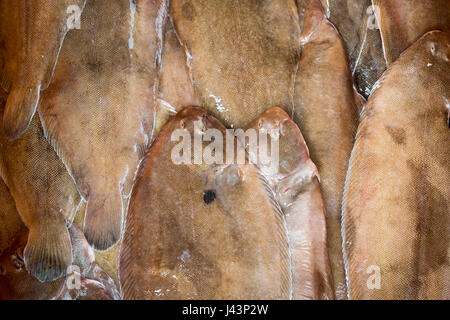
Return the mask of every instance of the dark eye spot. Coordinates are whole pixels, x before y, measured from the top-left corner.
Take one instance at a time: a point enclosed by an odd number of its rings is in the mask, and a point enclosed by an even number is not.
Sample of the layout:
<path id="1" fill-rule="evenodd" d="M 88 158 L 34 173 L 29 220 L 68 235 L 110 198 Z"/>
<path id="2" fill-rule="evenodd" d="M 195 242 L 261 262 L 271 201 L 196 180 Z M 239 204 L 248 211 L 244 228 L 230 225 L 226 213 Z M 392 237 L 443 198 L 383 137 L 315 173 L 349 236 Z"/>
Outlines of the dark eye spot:
<path id="1" fill-rule="evenodd" d="M 209 204 L 215 200 L 216 196 L 216 190 L 212 189 L 204 192 L 203 199 L 206 204 Z"/>

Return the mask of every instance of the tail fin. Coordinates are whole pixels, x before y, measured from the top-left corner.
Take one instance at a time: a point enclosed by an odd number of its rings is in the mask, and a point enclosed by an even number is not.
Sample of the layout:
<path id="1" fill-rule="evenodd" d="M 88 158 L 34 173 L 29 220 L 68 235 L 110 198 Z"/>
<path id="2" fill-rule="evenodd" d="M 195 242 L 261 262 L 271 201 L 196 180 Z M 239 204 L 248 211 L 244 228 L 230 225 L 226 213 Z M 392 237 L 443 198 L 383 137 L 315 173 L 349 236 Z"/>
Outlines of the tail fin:
<path id="1" fill-rule="evenodd" d="M 31 226 L 29 231 L 28 240 L 24 252 L 24 257 L 26 269 L 41 282 L 55 280 L 65 275 L 67 268 L 72 264 L 72 249 L 70 235 L 63 219 L 49 223 L 42 223 Z"/>
<path id="2" fill-rule="evenodd" d="M 7 99 L 7 100 L 3 117 L 3 127 L 5 135 L 12 140 L 16 139 L 21 136 L 23 132 L 27 129 L 36 110 L 38 104 L 40 92 L 40 86 L 32 88 L 27 87 L 25 88 L 19 87 L 15 88 L 13 87 Z"/>
<path id="3" fill-rule="evenodd" d="M 122 222 L 122 198 L 119 192 L 112 193 L 114 194 L 101 195 L 93 193 L 89 195 L 84 223 L 84 233 L 89 243 L 93 248 L 101 251 L 106 250 L 118 242 L 121 236 Z"/>

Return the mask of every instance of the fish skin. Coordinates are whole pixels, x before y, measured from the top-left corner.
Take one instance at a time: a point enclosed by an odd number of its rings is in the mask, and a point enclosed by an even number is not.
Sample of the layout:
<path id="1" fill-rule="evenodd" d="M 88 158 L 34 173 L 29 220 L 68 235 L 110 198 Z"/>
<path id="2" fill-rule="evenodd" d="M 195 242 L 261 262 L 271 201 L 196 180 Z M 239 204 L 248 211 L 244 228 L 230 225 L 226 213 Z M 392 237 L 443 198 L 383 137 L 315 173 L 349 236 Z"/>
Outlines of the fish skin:
<path id="1" fill-rule="evenodd" d="M 201 121 L 201 129 L 195 128 L 196 132 L 205 129 L 217 129 L 225 136 L 225 128 L 219 121 L 202 109 L 192 107 L 181 110 L 161 131 L 141 165 L 131 197 L 126 228 L 120 254 L 119 275 L 124 299 L 288 299 L 290 288 L 288 245 L 281 211 L 268 192 L 262 178 L 254 166 L 249 164 L 240 165 L 174 164 L 171 158 L 171 150 L 178 143 L 169 141 L 173 130 L 185 128 L 192 136 L 194 121 Z M 215 198 L 205 198 L 208 191 L 215 190 Z M 170 187 L 163 182 L 170 182 Z"/>
<path id="2" fill-rule="evenodd" d="M 448 98 L 450 94 L 450 34 L 438 31 L 433 31 L 425 35 L 403 53 L 387 70 L 365 106 L 353 151 L 343 205 L 343 223 L 344 251 L 350 299 L 450 299 L 449 241 L 450 193 L 448 182 L 450 178 L 450 132 L 448 126 Z M 378 266 L 381 274 L 381 287 L 377 290 L 369 290 L 367 284 L 370 276 L 375 274 L 366 270 L 373 265 Z"/>
<path id="3" fill-rule="evenodd" d="M 87 241 L 82 231 L 73 224 L 69 229 L 73 250 L 73 265 L 79 267 L 79 273 L 76 271 L 66 277 L 66 282 L 69 276 L 80 276 L 80 288 L 71 289 L 66 285 L 64 285 L 58 295 L 52 298 L 55 300 L 120 300 L 120 294 L 113 279 L 100 267 L 96 260 L 96 256 L 94 251 Z"/>
<path id="4" fill-rule="evenodd" d="M 249 159 L 258 159 L 258 168 L 262 171 L 274 193 L 275 198 L 280 205 L 286 218 L 290 251 L 292 262 L 293 291 L 292 299 L 334 299 L 334 290 L 328 256 L 326 241 L 326 234 L 325 211 L 319 185 L 317 169 L 310 158 L 308 149 L 299 128 L 283 110 L 277 107 L 272 107 L 263 113 L 260 117 L 249 124 L 246 128 L 258 131 L 278 130 L 279 162 L 278 171 L 269 164 L 263 164 L 254 152 L 261 152 L 257 149 L 246 148 L 251 155 Z M 270 142 L 268 148 L 273 148 Z"/>
<path id="5" fill-rule="evenodd" d="M 123 198 L 129 194 L 138 164 L 150 144 L 154 127 L 154 114 L 160 53 L 162 42 L 161 36 L 165 13 L 166 0 L 140 0 L 132 2 L 128 0 L 111 1 L 103 0 L 92 0 L 87 3 L 81 22 L 82 28 L 67 36 L 52 83 L 43 94 L 38 111 L 49 140 L 63 160 L 74 179 L 81 195 L 87 202 L 84 232 L 89 242 L 95 249 L 106 250 L 119 241 L 124 217 Z"/>
<path id="6" fill-rule="evenodd" d="M 117 244 L 104 251 L 95 251 L 95 261 L 98 266 L 112 278 L 114 282 L 117 287 L 119 286 L 118 273 L 118 265 L 120 245 L 123 238 L 123 236 Z M 79 229 L 82 230 L 84 225 L 85 213 L 86 202 L 84 200 L 79 212 L 72 223 Z M 128 207 L 128 198 L 124 198 L 123 207 L 126 208 Z"/>
<path id="7" fill-rule="evenodd" d="M 80 289 L 75 289 L 69 290 L 67 286 L 63 286 L 61 292 L 56 296 L 51 299 L 54 300 L 118 300 L 111 296 L 109 292 L 105 288 L 101 282 L 87 278 L 75 272 L 72 274 L 80 277 Z"/>
<path id="8" fill-rule="evenodd" d="M 41 281 L 49 281 L 63 276 L 71 262 L 71 245 L 66 223 L 70 223 L 76 214 L 81 200 L 74 183 L 60 159 L 46 140 L 38 117 L 35 116 L 26 132 L 19 138 L 12 142 L 0 129 L 0 174 L 8 188 L 15 202 L 17 210 L 23 222 L 30 229 L 29 238 L 24 253 L 25 265 L 28 271 Z M 0 97 L 0 118 L 2 118 L 5 100 Z"/>
<path id="9" fill-rule="evenodd" d="M 367 101 L 365 97 L 359 93 L 357 89 L 354 87 L 355 104 L 357 108 L 359 114 L 362 111 L 364 106 Z"/>
<path id="10" fill-rule="evenodd" d="M 69 30 L 68 23 L 71 14 L 67 12 L 69 6 L 74 5 L 80 9 L 80 15 L 85 4 L 86 0 L 0 0 L 0 70 L 3 70 L 0 79 L 0 86 L 9 93 L 3 119 L 3 130 L 8 138 L 13 139 L 20 137 L 30 123 L 36 110 L 41 90 L 46 89 L 50 82 L 58 59 L 58 55 L 66 34 Z"/>
<path id="11" fill-rule="evenodd" d="M 103 299 L 108 299 L 117 300 L 121 300 L 121 294 L 115 282 L 109 274 L 96 262 L 96 263 L 92 265 L 86 276 L 86 279 L 97 281 L 101 286 L 101 290 L 97 290 L 97 296 L 100 294 L 106 297 Z M 99 298 L 94 298 L 97 299 Z"/>
<path id="12" fill-rule="evenodd" d="M 380 27 L 383 43 L 383 49 L 387 65 L 389 65 L 399 57 L 401 53 L 427 32 L 434 30 L 438 30 L 450 32 L 450 2 L 446 0 L 429 0 L 425 1 L 417 0 L 372 0 L 372 3 L 380 9 L 375 11 L 378 23 Z"/>
<path id="13" fill-rule="evenodd" d="M 95 262 L 95 253 L 91 246 L 88 243 L 82 231 L 73 224 L 69 229 L 70 236 L 72 245 L 72 252 L 73 258 L 72 265 L 78 266 L 80 269 L 81 275 L 86 276 L 89 271 L 92 267 Z"/>
<path id="14" fill-rule="evenodd" d="M 161 60 L 161 64 L 158 89 L 158 98 L 156 104 L 156 116 L 155 127 L 153 136 L 157 135 L 170 118 L 183 108 L 192 105 L 199 105 L 190 77 L 189 69 L 186 64 L 187 58 L 184 50 L 178 39 L 170 17 L 166 17 L 167 21 L 165 22 Z M 119 285 L 118 274 L 118 262 L 119 258 L 120 242 L 107 250 L 100 252 L 96 252 L 96 259 L 101 268 L 111 275 L 115 282 Z M 84 218 L 84 214 L 78 214 L 74 222 L 82 228 Z M 124 208 L 128 208 L 128 201 L 124 201 Z"/>
<path id="15" fill-rule="evenodd" d="M 293 107 L 293 88 L 295 73 L 299 55 L 298 35 L 299 31 L 297 9 L 294 0 L 251 1 L 193 0 L 173 0 L 170 11 L 178 34 L 189 57 L 193 82 L 201 105 L 228 127 L 241 128 L 256 118 L 265 110 L 276 104 L 291 114 Z"/>
<path id="16" fill-rule="evenodd" d="M 162 49 L 161 66 L 159 81 L 156 117 L 155 134 L 157 134 L 172 116 L 185 107 L 192 106 L 196 106 L 200 104 L 194 89 L 189 68 L 187 64 L 187 56 L 174 28 L 172 19 L 168 16 L 168 20 L 165 24 L 164 37 L 164 41 Z"/>
<path id="17" fill-rule="evenodd" d="M 95 262 L 95 257 L 82 232 L 73 225 L 69 229 L 73 246 L 73 265 L 79 267 L 81 272 L 80 276 L 81 288 L 69 290 L 66 284 L 68 278 L 62 278 L 48 282 L 41 282 L 27 272 L 24 265 L 23 251 L 27 241 L 28 229 L 24 228 L 20 231 L 9 248 L 0 256 L 0 283 L 0 300 L 47 300 L 52 299 L 57 300 L 68 299 L 72 300 L 91 299 L 118 299 L 119 295 L 118 291 L 113 282 L 107 275 L 101 274 L 101 270 Z M 84 261 L 80 266 L 76 263 Z M 72 276 L 75 274 L 71 274 L 67 276 Z"/>
<path id="18" fill-rule="evenodd" d="M 355 99 L 351 73 L 349 69 L 343 41 L 333 26 L 326 18 L 323 10 L 318 2 L 310 0 L 304 1 L 298 0 L 301 25 L 303 26 L 301 38 L 302 53 L 296 78 L 294 99 L 295 107 L 293 119 L 299 127 L 308 146 L 312 160 L 315 164 L 319 172 L 321 189 L 326 211 L 327 235 L 328 252 L 332 271 L 336 299 L 346 299 L 345 273 L 342 255 L 341 224 L 341 203 L 347 169 L 358 121 L 358 115 Z"/>
<path id="19" fill-rule="evenodd" d="M 28 231 L 25 227 L 18 235 L 16 239 L 12 243 L 10 247 L 5 250 L 0 258 L 0 284 L 0 300 L 16 300 L 20 299 L 29 300 L 41 300 L 50 299 L 58 293 L 64 282 L 64 278 L 62 278 L 48 282 L 41 282 L 29 273 L 27 271 L 25 267 L 23 251 L 27 242 Z"/>
<path id="20" fill-rule="evenodd" d="M 330 2 L 334 1 L 332 0 L 320 0 L 322 7 L 324 10 L 325 14 L 328 19 L 330 18 L 330 14 L 331 6 Z"/>
<path id="21" fill-rule="evenodd" d="M 16 234 L 20 232 L 24 226 L 17 211 L 14 200 L 11 195 L 8 188 L 5 184 L 1 178 L 0 180 L 0 255 L 10 245 Z"/>
<path id="22" fill-rule="evenodd" d="M 371 90 L 374 84 L 386 69 L 386 63 L 384 57 L 380 31 L 377 25 L 375 15 L 372 6 L 371 0 L 329 0 L 329 19 L 336 27 L 345 42 L 349 58 L 350 68 L 353 74 L 354 80 L 359 92 L 366 98 L 370 95 Z"/>

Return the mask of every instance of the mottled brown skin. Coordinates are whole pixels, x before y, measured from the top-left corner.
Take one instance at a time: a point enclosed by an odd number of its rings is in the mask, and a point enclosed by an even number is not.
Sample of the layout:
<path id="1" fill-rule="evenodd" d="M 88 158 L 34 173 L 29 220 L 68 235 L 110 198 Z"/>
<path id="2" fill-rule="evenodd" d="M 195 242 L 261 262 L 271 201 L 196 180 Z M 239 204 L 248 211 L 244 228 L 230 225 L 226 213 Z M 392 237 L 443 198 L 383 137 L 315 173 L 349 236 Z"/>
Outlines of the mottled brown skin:
<path id="1" fill-rule="evenodd" d="M 58 57 L 59 52 L 66 34 L 69 30 L 67 22 L 72 14 L 68 9 L 71 5 L 79 6 L 80 14 L 87 0 L 0 0 L 0 69 L 2 73 L 0 77 L 0 84 L 9 94 L 3 119 L 3 128 L 6 136 L 11 139 L 17 138 L 23 133 L 30 123 L 36 110 L 41 90 L 45 89 L 49 85 Z"/>
<path id="2" fill-rule="evenodd" d="M 5 184 L 1 178 L 0 180 L 0 254 L 10 245 L 16 234 L 20 232 L 24 226 L 17 211 L 14 200 L 11 195 L 8 188 Z"/>
<path id="3" fill-rule="evenodd" d="M 279 165 L 278 170 L 271 169 L 269 164 L 265 165 L 259 160 L 257 165 L 266 178 L 272 190 L 286 217 L 290 254 L 292 261 L 292 276 L 293 280 L 292 299 L 334 299 L 334 292 L 326 242 L 325 210 L 319 185 L 316 168 L 309 157 L 309 152 L 299 128 L 281 108 L 273 107 L 264 112 L 260 117 L 249 124 L 246 128 L 266 132 L 270 130 L 279 130 Z M 248 147 L 248 142 L 246 150 L 250 153 L 259 152 Z M 251 158 L 257 159 L 257 155 L 252 154 Z"/>
<path id="4" fill-rule="evenodd" d="M 65 277 L 54 281 L 46 282 L 41 282 L 29 274 L 24 267 L 24 262 L 23 251 L 27 241 L 28 230 L 24 228 L 21 230 L 9 248 L 0 257 L 0 300 L 47 300 L 51 299 L 62 300 L 70 300 L 93 299 L 100 300 L 119 299 L 119 293 L 113 282 L 105 272 L 101 270 L 95 262 L 95 257 L 92 249 L 87 242 L 82 232 L 74 226 L 70 228 L 71 239 L 73 246 L 73 265 L 79 267 L 80 273 L 76 272 L 69 275 L 67 277 L 79 276 L 81 281 L 81 289 L 68 289 Z"/>
<path id="5" fill-rule="evenodd" d="M 69 234 L 66 227 L 66 222 L 70 223 L 76 214 L 81 200 L 74 183 L 63 164 L 53 149 L 46 140 L 38 117 L 35 116 L 26 132 L 19 138 L 11 142 L 1 129 L 0 132 L 0 173 L 12 196 L 15 201 L 17 210 L 24 224 L 30 229 L 29 238 L 24 252 L 25 266 L 30 273 L 42 281 L 52 280 L 63 276 L 71 261 L 71 247 Z M 0 118 L 2 118 L 4 102 L 0 97 Z"/>
<path id="6" fill-rule="evenodd" d="M 113 1 L 101 0 L 92 0 L 87 3 L 81 22 L 82 28 L 69 34 L 66 39 L 52 83 L 43 96 L 38 110 L 49 140 L 58 152 L 76 182 L 78 190 L 87 203 L 84 230 L 87 239 L 96 249 L 105 250 L 115 244 L 120 239 L 124 213 L 122 197 L 129 194 L 137 167 L 152 138 L 154 121 L 155 95 L 157 91 L 157 80 L 161 40 L 158 35 L 165 20 L 165 1 L 155 0 L 143 0 L 135 1 L 135 13 L 128 0 Z"/>
<path id="7" fill-rule="evenodd" d="M 344 251 L 349 285 L 349 295 L 351 299 L 450 299 L 449 237 L 450 233 L 450 191 L 448 182 L 450 178 L 450 133 L 448 125 L 448 112 L 450 92 L 450 34 L 434 31 L 425 35 L 398 58 L 386 71 L 365 107 L 352 154 L 344 201 L 343 222 Z M 367 282 L 372 273 L 367 274 L 367 268 L 373 265 L 380 267 L 381 278 L 380 289 L 368 290 Z"/>
<path id="8" fill-rule="evenodd" d="M 450 31 L 450 2 L 446 0 L 372 0 L 373 4 L 379 8 L 375 11 L 382 37 L 384 54 L 388 65 L 395 61 L 399 57 L 401 53 L 427 32 L 434 30 Z"/>
<path id="9" fill-rule="evenodd" d="M 306 141 L 313 161 L 316 165 L 319 172 L 321 188 L 326 211 L 327 235 L 328 252 L 332 270 L 336 299 L 346 299 L 345 275 L 342 254 L 341 225 L 341 203 L 348 163 L 356 130 L 358 118 L 351 73 L 349 69 L 343 42 L 334 28 L 326 19 L 320 6 L 311 1 L 298 1 L 303 29 L 301 38 L 302 46 L 302 53 L 296 79 L 295 92 L 295 107 L 293 120 L 297 123 Z"/>
<path id="10" fill-rule="evenodd" d="M 120 255 L 119 273 L 124 299 L 286 299 L 290 298 L 291 284 L 287 239 L 281 210 L 271 197 L 263 178 L 252 164 L 209 165 L 183 164 L 177 165 L 172 162 L 171 153 L 178 141 L 171 141 L 172 131 L 185 128 L 192 138 L 194 130 L 199 133 L 209 129 L 217 129 L 225 136 L 225 126 L 201 108 L 185 108 L 172 118 L 160 133 L 140 167 L 137 179 L 131 196 L 126 229 Z M 202 127 L 194 129 L 194 121 L 200 121 Z M 214 190 L 215 197 L 206 196 Z M 210 143 L 204 142 L 203 148 Z"/>
<path id="11" fill-rule="evenodd" d="M 386 64 L 383 53 L 380 31 L 377 26 L 371 0 L 328 0 L 329 4 L 329 19 L 336 27 L 343 39 L 346 45 L 351 70 L 359 92 L 367 98 L 370 94 L 373 85 L 382 74 L 386 68 Z"/>
<path id="12" fill-rule="evenodd" d="M 296 5 L 293 0 L 255 0 L 245 1 L 233 0 L 229 1 L 217 0 L 173 0 L 170 11 L 178 34 L 190 59 L 190 64 L 193 82 L 202 106 L 224 123 L 228 127 L 241 128 L 256 118 L 264 111 L 274 105 L 278 105 L 291 114 L 293 107 L 293 89 L 295 73 L 299 55 L 298 34 L 299 29 Z"/>
<path id="13" fill-rule="evenodd" d="M 191 76 L 189 68 L 187 64 L 187 57 L 183 47 L 174 29 L 172 20 L 168 16 L 168 20 L 165 24 L 164 37 L 164 41 L 162 49 L 161 66 L 159 81 L 155 129 L 155 134 L 157 134 L 172 116 L 185 107 L 196 105 L 200 105 L 194 90 L 194 86 L 191 80 Z"/>

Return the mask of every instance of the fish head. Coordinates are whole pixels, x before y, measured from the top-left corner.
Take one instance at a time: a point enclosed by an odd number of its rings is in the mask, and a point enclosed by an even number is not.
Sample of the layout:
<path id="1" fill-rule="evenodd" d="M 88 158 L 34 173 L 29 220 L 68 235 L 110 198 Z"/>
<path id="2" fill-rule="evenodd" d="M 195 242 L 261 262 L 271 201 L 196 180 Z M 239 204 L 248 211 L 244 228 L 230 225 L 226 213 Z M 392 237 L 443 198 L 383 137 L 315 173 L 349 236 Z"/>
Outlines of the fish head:
<path id="1" fill-rule="evenodd" d="M 274 179 L 278 181 L 283 179 L 304 166 L 309 160 L 309 152 L 307 146 L 298 126 L 293 122 L 287 113 L 280 108 L 276 107 L 272 107 L 265 112 L 258 118 L 249 124 L 247 129 L 254 129 L 261 133 L 267 133 L 268 137 L 267 142 L 268 145 L 266 149 L 270 150 L 275 147 L 278 147 L 279 166 L 277 171 L 273 173 L 271 177 L 266 177 L 270 180 Z M 266 176 L 269 171 L 265 164 L 260 161 L 256 164 Z M 250 153 L 255 151 L 247 148 Z M 249 156 L 254 159 L 254 154 Z M 274 142 L 279 146 L 273 146 Z"/>
<path id="2" fill-rule="evenodd" d="M 271 187 L 277 194 L 282 207 L 293 201 L 302 189 L 312 181 L 318 174 L 317 168 L 310 158 L 309 151 L 301 132 L 295 122 L 293 122 L 286 112 L 277 107 L 272 107 L 265 112 L 258 118 L 249 124 L 248 129 L 252 128 L 270 136 L 267 140 L 268 147 L 263 152 L 270 150 L 270 157 L 271 161 L 267 163 L 261 161 L 262 156 L 260 153 L 263 146 L 260 142 L 257 149 L 246 148 L 249 154 L 249 158 L 253 160 L 258 159 L 256 163 L 259 169 Z M 274 149 L 278 152 L 277 156 L 275 156 Z M 275 161 L 279 162 L 274 165 Z M 258 152 L 258 156 L 254 155 Z"/>
<path id="3" fill-rule="evenodd" d="M 301 32 L 301 36 L 300 38 L 301 42 L 308 41 L 311 35 L 317 28 L 321 21 L 326 18 L 325 11 L 320 1 L 318 0 L 297 0 L 300 22 Z"/>

